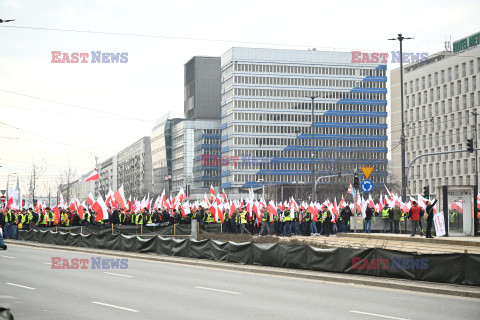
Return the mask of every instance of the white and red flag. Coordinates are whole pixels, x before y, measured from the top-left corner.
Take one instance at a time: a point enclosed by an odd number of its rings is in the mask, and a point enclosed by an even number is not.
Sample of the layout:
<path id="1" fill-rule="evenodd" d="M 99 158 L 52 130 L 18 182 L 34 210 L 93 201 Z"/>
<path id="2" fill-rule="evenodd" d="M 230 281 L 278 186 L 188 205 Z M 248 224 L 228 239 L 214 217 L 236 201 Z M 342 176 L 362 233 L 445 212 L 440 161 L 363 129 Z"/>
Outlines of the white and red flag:
<path id="1" fill-rule="evenodd" d="M 92 206 L 93 205 L 95 201 L 94 197 L 91 192 L 90 192 L 88 197 L 86 201 L 89 206 Z"/>
<path id="2" fill-rule="evenodd" d="M 90 175 L 89 175 L 85 181 L 85 182 L 98 180 L 99 179 L 99 175 L 97 170 L 96 167 Z"/>
<path id="3" fill-rule="evenodd" d="M 96 202 L 93 204 L 92 209 L 97 213 L 96 216 L 96 221 L 104 220 L 109 218 L 107 207 L 103 199 L 99 196 Z"/>
<path id="4" fill-rule="evenodd" d="M 126 201 L 124 193 L 123 185 L 115 192 L 114 197 L 114 198 L 116 202 L 120 207 L 121 208 L 125 209 L 126 207 Z"/>

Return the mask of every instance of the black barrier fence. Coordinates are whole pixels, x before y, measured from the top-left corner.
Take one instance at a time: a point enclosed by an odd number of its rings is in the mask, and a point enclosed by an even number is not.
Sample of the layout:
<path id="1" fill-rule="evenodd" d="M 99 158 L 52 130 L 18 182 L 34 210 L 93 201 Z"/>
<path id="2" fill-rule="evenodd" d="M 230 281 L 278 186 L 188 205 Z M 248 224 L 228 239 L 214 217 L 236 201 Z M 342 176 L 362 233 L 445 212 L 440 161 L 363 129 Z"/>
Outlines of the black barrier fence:
<path id="1" fill-rule="evenodd" d="M 159 226 L 116 225 L 102 225 L 82 226 L 60 227 L 39 227 L 34 230 L 50 231 L 55 232 L 59 231 L 85 235 L 90 234 L 101 234 L 105 233 L 114 234 L 137 235 L 152 236 L 158 235 L 167 236 L 191 236 L 191 224 L 174 224 L 176 225 Z M 199 224 L 199 234 L 210 233 L 221 233 L 221 224 Z"/>
<path id="2" fill-rule="evenodd" d="M 466 285 L 480 286 L 480 255 L 474 254 L 431 254 L 421 255 L 405 252 L 375 248 L 365 249 L 340 248 L 328 249 L 322 249 L 305 245 L 258 243 L 245 243 L 223 242 L 208 239 L 198 241 L 187 239 L 164 238 L 158 235 L 147 240 L 141 237 L 107 233 L 102 233 L 85 235 L 70 233 L 33 230 L 19 232 L 18 236 L 20 240 L 33 241 L 49 244 L 127 251 L 132 252 L 153 252 L 161 255 L 176 256 L 257 265 L 302 269 L 317 271 L 332 272 L 427 281 Z"/>

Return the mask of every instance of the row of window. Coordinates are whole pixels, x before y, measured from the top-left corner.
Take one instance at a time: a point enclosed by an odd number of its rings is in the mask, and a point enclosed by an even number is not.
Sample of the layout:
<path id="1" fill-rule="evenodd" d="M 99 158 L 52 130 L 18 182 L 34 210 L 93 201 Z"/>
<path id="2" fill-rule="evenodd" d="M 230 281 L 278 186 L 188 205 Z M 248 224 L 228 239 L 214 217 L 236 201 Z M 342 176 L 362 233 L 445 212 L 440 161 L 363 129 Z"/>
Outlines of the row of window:
<path id="1" fill-rule="evenodd" d="M 358 150 L 351 152 L 325 151 L 321 151 L 315 152 L 315 159 L 332 159 L 332 161 L 342 161 L 342 159 L 350 159 L 353 161 L 362 162 L 361 159 L 367 159 L 382 160 L 386 159 L 387 153 L 383 152 L 369 152 L 363 151 L 363 148 L 358 148 Z M 290 151 L 276 150 L 265 150 L 257 149 L 250 155 L 248 150 L 234 149 L 223 155 L 228 156 L 232 156 L 242 158 L 246 156 L 264 157 L 272 157 L 276 158 L 280 157 L 301 158 L 311 158 L 311 151 L 297 151 L 297 155 L 295 157 L 295 150 Z"/>
<path id="2" fill-rule="evenodd" d="M 242 100 L 235 100 L 225 105 L 223 110 L 227 110 L 231 109 L 232 105 L 236 108 L 267 109 L 290 110 L 311 110 L 311 103 L 301 102 L 292 102 L 270 101 Z M 342 104 L 320 103 L 314 103 L 314 110 L 325 110 L 348 111 L 382 112 L 386 112 L 386 105 L 362 105 Z"/>
<path id="3" fill-rule="evenodd" d="M 266 187 L 272 182 L 287 182 L 285 183 L 297 181 L 307 183 L 311 183 L 311 177 L 307 175 L 308 176 L 296 175 L 267 175 L 245 174 L 235 174 L 223 178 L 221 182 L 240 182 L 244 183 L 249 182 L 256 182 L 260 184 L 264 183 Z M 376 183 L 386 183 L 386 176 L 378 176 L 374 178 Z"/>
<path id="4" fill-rule="evenodd" d="M 409 90 L 409 94 L 410 93 L 417 92 L 425 89 L 428 84 L 428 88 L 432 88 L 432 74 L 430 74 L 425 77 L 415 79 L 404 83 L 404 90 L 405 96 Z M 446 70 L 440 70 L 440 76 L 441 84 L 455 80 L 458 80 L 460 77 L 460 67 L 461 66 L 457 65 L 452 69 L 451 67 Z M 466 78 L 467 74 L 467 69 L 469 75 L 473 75 L 475 72 L 474 60 L 473 59 L 468 62 L 468 70 L 467 67 L 467 62 L 462 63 L 461 68 L 461 76 Z M 433 75 L 433 85 L 438 87 L 439 83 L 439 73 L 435 72 Z M 477 73 L 480 73 L 480 58 L 477 58 Z M 455 79 L 452 73 L 453 69 L 454 71 Z M 444 76 L 447 75 L 447 78 Z"/>
<path id="5" fill-rule="evenodd" d="M 278 97 L 301 98 L 309 97 L 314 96 L 320 99 L 352 99 L 375 100 L 386 100 L 386 94 L 376 93 L 369 93 L 347 92 L 325 91 L 308 91 L 296 90 L 274 89 L 266 89 L 244 88 L 234 88 L 234 96 L 264 97 Z"/>
<path id="6" fill-rule="evenodd" d="M 469 108 L 473 108 L 480 105 L 480 91 L 478 91 L 475 99 L 475 93 L 470 93 L 470 96 L 464 95 L 461 97 L 456 97 L 454 100 L 452 99 L 445 100 L 440 102 L 440 105 L 437 101 L 434 105 L 433 104 L 434 108 L 432 108 L 432 103 L 426 106 L 418 107 L 414 109 L 405 110 L 406 117 L 411 121 L 416 121 L 433 117 L 456 111 L 463 110 Z M 440 106 L 441 109 L 439 109 L 439 104 Z"/>
<path id="7" fill-rule="evenodd" d="M 440 100 L 441 99 L 453 98 L 453 96 L 462 94 L 462 81 L 458 79 L 457 84 L 457 89 L 455 93 L 455 84 L 450 82 L 450 90 L 447 89 L 447 85 L 443 85 L 442 89 L 439 87 L 436 88 L 436 94 L 434 94 L 434 88 L 430 89 L 429 93 L 428 95 L 428 91 L 419 92 L 406 97 L 406 107 L 415 107 L 416 103 L 419 105 Z M 464 93 L 470 92 L 470 82 L 468 78 L 463 80 L 465 90 Z M 471 80 L 472 84 L 471 88 L 473 91 L 477 89 L 476 78 L 478 77 L 473 76 Z"/>
<path id="8" fill-rule="evenodd" d="M 301 86 L 316 87 L 341 87 L 350 88 L 354 87 L 369 88 L 386 88 L 386 82 L 378 81 L 345 80 L 323 79 L 304 78 L 296 77 L 265 77 L 243 76 L 234 76 L 232 81 L 230 79 L 225 82 L 225 88 L 234 83 L 237 84 L 271 85 Z"/>
<path id="9" fill-rule="evenodd" d="M 347 68 L 312 66 L 281 65 L 269 64 L 250 64 L 236 63 L 234 66 L 234 71 L 247 72 L 269 73 L 296 74 L 336 75 L 355 76 L 353 75 L 362 76 L 385 76 L 386 70 L 380 70 L 360 68 Z"/>
<path id="10" fill-rule="evenodd" d="M 323 128 L 315 127 L 315 134 L 327 134 L 350 135 L 365 135 L 369 136 L 386 135 L 386 129 L 357 128 L 350 127 L 344 128 L 329 128 L 321 127 Z M 269 132 L 274 134 L 283 133 L 287 134 L 289 133 L 293 135 L 298 134 L 311 134 L 311 127 L 307 126 L 300 127 L 280 126 L 271 126 Z M 231 126 L 224 130 L 224 134 L 230 135 L 235 132 L 235 126 Z"/>
<path id="11" fill-rule="evenodd" d="M 235 146 L 259 146 L 260 148 L 263 146 L 296 146 L 300 147 L 307 146 L 311 146 L 311 139 L 298 139 L 276 138 L 250 138 L 236 137 L 232 140 Z M 323 140 L 315 139 L 315 145 L 320 146 L 352 147 L 356 147 L 360 148 L 363 147 L 367 148 L 374 147 L 379 147 L 386 148 L 386 141 L 376 141 L 354 140 Z"/>
<path id="12" fill-rule="evenodd" d="M 279 163 L 257 162 L 248 162 L 238 162 L 234 169 L 239 170 L 297 170 L 299 171 L 304 170 L 311 170 L 311 163 Z M 326 161 L 322 163 L 316 163 L 317 170 L 329 170 L 338 172 L 337 170 L 341 169 L 343 173 L 355 171 L 355 166 L 342 166 L 338 161 L 337 163 L 334 159 L 333 163 L 329 161 Z M 386 165 L 375 165 L 375 171 L 386 171 Z"/>

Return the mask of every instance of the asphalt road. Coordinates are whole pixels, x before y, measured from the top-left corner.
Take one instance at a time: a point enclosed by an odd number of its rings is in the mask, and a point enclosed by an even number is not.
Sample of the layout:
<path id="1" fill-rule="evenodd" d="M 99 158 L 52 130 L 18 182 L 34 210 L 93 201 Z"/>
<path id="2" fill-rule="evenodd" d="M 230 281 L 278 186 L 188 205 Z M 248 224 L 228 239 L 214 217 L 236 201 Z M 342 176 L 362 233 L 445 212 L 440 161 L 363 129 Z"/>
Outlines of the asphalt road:
<path id="1" fill-rule="evenodd" d="M 9 303 L 16 319 L 167 319 L 358 319 L 480 319 L 480 300 L 474 299 L 369 287 L 246 273 L 158 262 L 128 259 L 128 269 L 92 269 L 91 255 L 67 251 L 43 249 L 9 245 L 9 250 L 0 252 L 0 303 Z M 64 259 L 89 259 L 88 269 L 52 269 L 52 256 Z M 109 256 L 101 256 L 106 259 L 116 258 Z"/>

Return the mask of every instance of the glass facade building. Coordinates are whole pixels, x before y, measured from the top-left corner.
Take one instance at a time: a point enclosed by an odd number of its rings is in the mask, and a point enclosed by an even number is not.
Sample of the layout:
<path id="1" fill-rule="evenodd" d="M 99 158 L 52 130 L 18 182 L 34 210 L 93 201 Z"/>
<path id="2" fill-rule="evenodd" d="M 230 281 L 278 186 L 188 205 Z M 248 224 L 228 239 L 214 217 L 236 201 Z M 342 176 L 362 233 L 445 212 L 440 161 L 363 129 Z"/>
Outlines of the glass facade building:
<path id="1" fill-rule="evenodd" d="M 249 187 L 259 187 L 263 184 L 272 185 L 292 184 L 296 180 L 306 184 L 311 183 L 312 134 L 313 132 L 315 167 L 317 177 L 337 173 L 340 168 L 345 174 L 361 166 L 375 166 L 372 179 L 376 186 L 382 186 L 387 177 L 387 136 L 386 65 L 352 63 L 352 54 L 348 52 L 322 52 L 314 50 L 290 50 L 247 48 L 232 48 L 221 56 L 221 126 L 222 160 L 230 162 L 222 167 L 221 186 L 231 194 L 245 193 Z M 312 96 L 314 96 L 314 124 L 312 132 Z"/>

